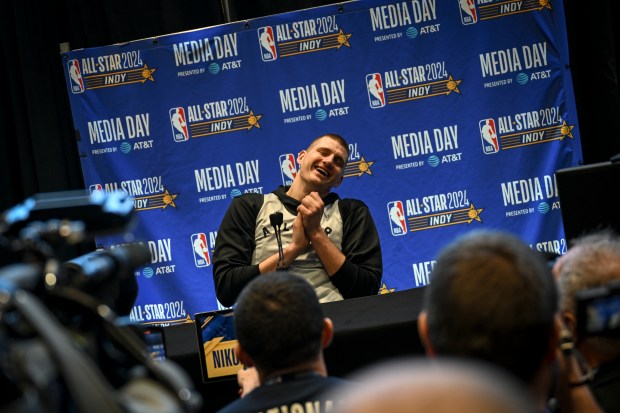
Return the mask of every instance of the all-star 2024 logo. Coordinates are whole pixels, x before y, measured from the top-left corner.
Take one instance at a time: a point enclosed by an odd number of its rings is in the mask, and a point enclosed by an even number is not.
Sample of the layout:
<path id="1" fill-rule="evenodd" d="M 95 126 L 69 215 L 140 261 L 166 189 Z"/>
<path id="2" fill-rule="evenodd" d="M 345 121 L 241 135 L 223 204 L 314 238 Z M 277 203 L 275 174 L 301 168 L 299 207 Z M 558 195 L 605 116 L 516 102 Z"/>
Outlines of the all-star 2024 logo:
<path id="1" fill-rule="evenodd" d="M 271 26 L 265 26 L 257 29 L 257 39 L 261 57 L 264 62 L 273 62 L 279 59 L 299 55 L 335 49 L 340 50 L 342 46 L 351 47 L 349 41 L 350 35 L 337 25 L 336 15 L 320 17 L 276 25 L 275 28 Z"/>
<path id="2" fill-rule="evenodd" d="M 468 225 L 475 221 L 482 223 L 481 214 L 485 208 L 478 208 L 468 199 L 466 190 L 457 190 L 449 192 L 411 198 L 404 201 L 392 201 L 387 204 L 388 210 L 388 217 L 393 236 L 400 236 L 410 233 L 455 225 Z"/>
<path id="3" fill-rule="evenodd" d="M 73 94 L 78 94 L 88 90 L 138 84 L 143 84 L 147 81 L 154 82 L 153 74 L 157 69 L 151 68 L 143 62 L 139 51 L 130 51 L 119 53 L 94 57 L 85 57 L 80 60 L 76 59 L 72 59 L 67 62 L 67 71 L 69 76 L 70 88 Z"/>
<path id="4" fill-rule="evenodd" d="M 240 96 L 221 100 L 192 105 L 186 107 L 174 107 L 169 110 L 169 117 L 172 130 L 172 137 L 175 142 L 184 142 L 190 139 L 211 136 L 238 131 L 248 131 L 252 129 L 261 127 L 259 122 L 263 115 L 255 113 L 248 105 L 246 96 Z"/>
<path id="5" fill-rule="evenodd" d="M 552 10 L 551 0 L 494 0 L 478 1 L 478 6 L 475 0 L 457 0 L 461 18 L 462 25 L 472 25 L 482 21 L 508 17 L 524 13 L 535 12 L 540 12 L 544 10 Z"/>
<path id="6" fill-rule="evenodd" d="M 562 115 L 560 107 L 550 107 L 537 110 L 499 116 L 497 119 L 491 118 L 479 120 L 479 126 L 483 152 L 488 155 L 497 153 L 501 150 L 508 150 L 529 147 L 533 145 L 548 144 L 554 142 L 561 142 L 566 138 L 573 139 L 572 132 L 575 126 L 568 123 Z"/>
<path id="7" fill-rule="evenodd" d="M 153 176 L 136 179 L 130 179 L 118 182 L 110 182 L 103 184 L 93 184 L 89 186 L 90 192 L 101 190 L 106 192 L 123 191 L 134 198 L 134 211 L 144 211 L 156 209 L 164 210 L 169 207 L 175 208 L 176 206 L 174 201 L 178 195 L 170 193 L 163 185 L 161 176 Z"/>
<path id="8" fill-rule="evenodd" d="M 366 75 L 366 85 L 368 93 L 370 107 L 374 109 L 383 108 L 386 104 L 393 104 L 449 95 L 454 92 L 460 94 L 459 86 L 462 80 L 456 79 L 449 73 L 445 60 L 426 64 L 389 70 L 382 73 L 375 72 Z"/>

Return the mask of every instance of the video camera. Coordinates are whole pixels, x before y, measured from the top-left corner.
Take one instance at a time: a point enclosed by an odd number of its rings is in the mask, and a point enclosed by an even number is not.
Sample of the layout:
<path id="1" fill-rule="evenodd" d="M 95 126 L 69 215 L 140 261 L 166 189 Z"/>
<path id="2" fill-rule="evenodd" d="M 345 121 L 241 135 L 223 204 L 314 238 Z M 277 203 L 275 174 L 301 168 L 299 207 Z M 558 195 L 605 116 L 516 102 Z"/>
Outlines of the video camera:
<path id="1" fill-rule="evenodd" d="M 157 411 L 192 413 L 202 408 L 201 395 L 194 390 L 190 376 L 175 363 L 162 357 L 153 357 L 153 337 L 161 347 L 161 334 L 151 336 L 152 330 L 126 322 L 137 295 L 138 287 L 133 270 L 150 261 L 150 252 L 144 244 L 136 243 L 108 250 L 98 249 L 76 257 L 70 254 L 81 243 L 93 242 L 96 236 L 126 232 L 135 222 L 132 198 L 123 192 L 106 193 L 98 190 L 89 195 L 84 190 L 37 194 L 0 215 L 0 384 L 6 390 L 0 398 L 0 411 L 21 409 L 50 412 L 120 412 Z"/>
<path id="2" fill-rule="evenodd" d="M 580 337 L 601 337 L 620 338 L 620 281 L 615 281 L 601 287 L 589 289 L 581 291 L 576 294 L 577 324 L 577 332 Z"/>

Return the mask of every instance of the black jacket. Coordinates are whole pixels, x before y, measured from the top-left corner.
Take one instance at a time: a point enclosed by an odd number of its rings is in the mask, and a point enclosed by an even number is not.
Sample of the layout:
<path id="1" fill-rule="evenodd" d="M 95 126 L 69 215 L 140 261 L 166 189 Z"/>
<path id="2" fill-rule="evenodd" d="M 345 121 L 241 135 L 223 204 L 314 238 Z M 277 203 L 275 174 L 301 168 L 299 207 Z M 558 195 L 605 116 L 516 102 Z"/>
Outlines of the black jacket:
<path id="1" fill-rule="evenodd" d="M 282 241 L 285 246 L 292 238 L 292 223 L 297 213 L 297 206 L 301 203 L 285 194 L 289 187 L 280 187 L 268 195 L 250 193 L 234 198 L 223 219 L 217 235 L 213 257 L 213 272 L 216 294 L 221 304 L 227 306 L 233 305 L 242 289 L 250 280 L 259 275 L 258 263 L 277 251 L 277 244 L 268 218 L 271 213 L 279 211 L 284 213 L 284 223 L 282 227 Z M 301 256 L 289 265 L 289 271 L 305 277 L 314 286 L 321 301 L 331 301 L 337 299 L 333 295 L 326 297 L 318 291 L 327 283 L 343 298 L 351 298 L 378 294 L 382 275 L 382 257 L 379 237 L 373 220 L 368 208 L 362 201 L 346 198 L 341 200 L 336 193 L 331 193 L 323 198 L 325 205 L 325 212 L 322 222 L 324 230 L 328 224 L 330 228 L 329 238 L 340 246 L 346 259 L 341 268 L 329 278 L 315 255 Z M 314 269 L 308 269 L 308 265 L 313 265 Z M 324 274 L 321 280 L 319 270 Z"/>

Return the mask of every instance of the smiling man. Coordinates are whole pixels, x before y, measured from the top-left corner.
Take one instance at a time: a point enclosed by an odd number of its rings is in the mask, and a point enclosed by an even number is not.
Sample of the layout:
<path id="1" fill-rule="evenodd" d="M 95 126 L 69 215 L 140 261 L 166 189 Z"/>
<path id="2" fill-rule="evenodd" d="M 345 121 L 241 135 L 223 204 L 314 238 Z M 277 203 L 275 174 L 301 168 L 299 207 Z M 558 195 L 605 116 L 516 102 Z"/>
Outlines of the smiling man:
<path id="1" fill-rule="evenodd" d="M 360 199 L 342 198 L 330 191 L 342 183 L 348 155 L 348 143 L 338 134 L 325 134 L 315 139 L 306 149 L 299 152 L 297 159 L 299 168 L 291 185 L 279 187 L 268 195 L 250 193 L 234 198 L 223 219 L 217 235 L 213 257 L 213 274 L 217 298 L 223 306 L 232 306 L 245 285 L 255 277 L 283 268 L 306 279 L 314 288 L 320 302 L 325 302 L 378 294 L 382 275 L 382 258 L 379 238 L 374 222 L 367 206 Z M 282 213 L 281 231 L 283 250 L 283 264 L 279 262 L 278 245 L 270 216 L 277 213 Z"/>

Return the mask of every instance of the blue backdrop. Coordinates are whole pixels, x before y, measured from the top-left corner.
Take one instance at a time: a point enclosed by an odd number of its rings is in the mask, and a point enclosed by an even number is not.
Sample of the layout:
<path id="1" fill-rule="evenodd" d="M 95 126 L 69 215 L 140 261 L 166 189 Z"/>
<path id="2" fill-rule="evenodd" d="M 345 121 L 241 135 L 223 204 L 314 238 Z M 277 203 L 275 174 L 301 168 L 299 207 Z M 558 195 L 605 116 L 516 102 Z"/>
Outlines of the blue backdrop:
<path id="1" fill-rule="evenodd" d="M 427 285 L 437 250 L 457 235 L 475 228 L 501 228 L 519 235 L 535 249 L 562 254 L 567 251 L 553 171 L 578 164 L 582 157 L 570 70 L 563 4 L 559 1 L 458 1 L 415 0 L 411 1 L 356 1 L 118 44 L 63 53 L 63 62 L 85 182 L 90 191 L 126 190 L 133 198 L 139 222 L 131 234 L 97 238 L 103 249 L 140 241 L 150 247 L 152 262 L 136 271 L 140 292 L 130 318 L 139 323 L 169 324 L 190 321 L 194 313 L 220 308 L 214 293 L 211 258 L 218 226 L 233 197 L 248 192 L 266 193 L 291 181 L 296 171 L 296 156 L 314 137 L 327 132 L 339 133 L 349 141 L 351 154 L 339 195 L 365 200 L 378 226 L 384 257 L 383 293 Z"/>

